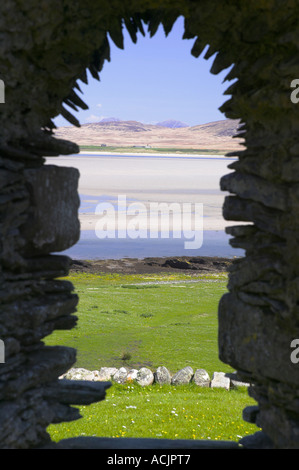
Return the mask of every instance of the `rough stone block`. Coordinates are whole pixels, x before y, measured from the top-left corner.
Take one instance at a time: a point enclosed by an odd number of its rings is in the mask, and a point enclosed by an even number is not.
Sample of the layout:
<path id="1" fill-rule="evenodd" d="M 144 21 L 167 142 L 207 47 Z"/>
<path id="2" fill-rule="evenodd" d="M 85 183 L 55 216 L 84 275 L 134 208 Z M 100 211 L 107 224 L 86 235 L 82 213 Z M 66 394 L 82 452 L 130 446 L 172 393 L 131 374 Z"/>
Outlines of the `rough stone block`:
<path id="1" fill-rule="evenodd" d="M 171 382 L 174 385 L 186 384 L 190 382 L 192 378 L 193 374 L 193 369 L 189 366 L 186 367 L 180 370 L 172 377 Z"/>
<path id="2" fill-rule="evenodd" d="M 155 382 L 156 382 L 162 385 L 163 384 L 170 384 L 171 382 L 171 375 L 167 368 L 165 366 L 161 366 L 159 367 L 158 367 L 154 375 L 155 377 Z"/>
<path id="3" fill-rule="evenodd" d="M 220 183 L 222 191 L 229 191 L 236 194 L 245 199 L 249 199 L 255 201 L 260 202 L 266 206 L 276 208 L 282 210 L 286 210 L 287 206 L 287 191 L 286 189 L 268 181 L 263 178 L 239 172 L 234 172 L 222 177 Z"/>
<path id="4" fill-rule="evenodd" d="M 211 384 L 211 388 L 224 388 L 227 390 L 231 389 L 230 388 L 230 379 L 224 375 L 226 374 L 222 372 L 214 372 L 212 377 Z"/>
<path id="5" fill-rule="evenodd" d="M 127 379 L 127 372 L 126 368 L 122 367 L 113 375 L 113 380 L 118 383 L 125 383 L 125 382 Z"/>
<path id="6" fill-rule="evenodd" d="M 31 204 L 31 209 L 30 214 L 26 222 L 22 227 L 21 232 L 26 241 L 23 251 L 26 255 L 37 254 L 44 254 L 62 251 L 72 246 L 78 241 L 80 234 L 80 225 L 78 217 L 79 199 L 77 191 L 79 174 L 78 170 L 73 168 L 59 167 L 52 165 L 45 165 L 36 169 L 27 169 L 24 173 L 30 194 Z"/>
<path id="7" fill-rule="evenodd" d="M 97 377 L 97 380 L 102 381 L 109 381 L 117 371 L 117 368 L 111 367 L 101 367 Z"/>
<path id="8" fill-rule="evenodd" d="M 203 369 L 197 369 L 195 372 L 193 378 L 192 376 L 192 381 L 197 385 L 201 387 L 209 387 L 210 385 L 210 377 L 208 373 Z"/>
<path id="9" fill-rule="evenodd" d="M 154 376 L 151 370 L 147 368 L 143 367 L 137 373 L 136 381 L 139 385 L 144 386 L 150 385 L 152 384 L 154 380 Z"/>
<path id="10" fill-rule="evenodd" d="M 299 337 L 299 331 L 292 331 L 282 328 L 283 322 L 279 323 L 269 308 L 265 309 L 257 306 L 254 307 L 239 300 L 238 297 L 230 293 L 223 296 L 220 301 L 219 306 L 219 329 L 218 334 L 219 352 L 219 356 L 222 361 L 229 364 L 237 370 L 243 370 L 252 373 L 253 377 L 257 378 L 261 378 L 265 377 L 299 386 L 299 369 L 297 364 L 292 363 L 290 355 L 292 351 L 290 346 L 292 339 Z"/>
<path id="11" fill-rule="evenodd" d="M 136 369 L 130 369 L 128 372 L 127 377 L 127 381 L 131 382 L 137 379 L 138 370 Z"/>

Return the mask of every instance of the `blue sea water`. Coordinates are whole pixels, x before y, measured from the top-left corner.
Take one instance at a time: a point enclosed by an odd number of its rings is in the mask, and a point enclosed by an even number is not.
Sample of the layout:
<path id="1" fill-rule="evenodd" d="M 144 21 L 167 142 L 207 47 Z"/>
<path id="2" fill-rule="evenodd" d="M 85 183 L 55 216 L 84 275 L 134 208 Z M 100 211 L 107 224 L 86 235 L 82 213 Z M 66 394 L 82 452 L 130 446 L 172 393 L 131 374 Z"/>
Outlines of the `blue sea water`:
<path id="1" fill-rule="evenodd" d="M 185 256 L 212 256 L 233 258 L 235 256 L 239 257 L 244 255 L 243 250 L 232 248 L 229 243 L 229 237 L 224 231 L 204 231 L 203 236 L 203 243 L 201 247 L 197 249 L 186 249 L 184 245 L 186 240 L 182 239 L 172 238 L 164 239 L 160 238 L 154 239 L 132 239 L 128 238 L 124 239 L 98 239 L 93 231 L 81 231 L 80 239 L 77 244 L 63 253 L 74 259 L 79 259 L 83 260 L 136 258 L 142 259 L 146 257 Z"/>
<path id="2" fill-rule="evenodd" d="M 203 232 L 203 242 L 201 248 L 191 249 L 186 249 L 185 242 L 190 240 L 170 237 L 166 239 L 161 237 L 155 238 L 113 238 L 99 239 L 93 230 L 81 231 L 80 239 L 75 245 L 62 253 L 76 259 L 111 259 L 134 258 L 177 256 L 209 256 L 226 257 L 230 258 L 244 256 L 244 250 L 232 248 L 229 242 L 230 237 L 222 230 L 207 230 Z M 104 194 L 100 194 L 96 196 L 89 196 L 85 194 L 80 194 L 80 204 L 79 213 L 95 213 L 95 208 L 99 202 L 114 202 L 111 197 Z M 190 160 L 198 159 L 199 165 L 201 160 L 210 160 L 212 164 L 211 173 L 215 167 L 217 157 L 211 161 L 209 157 L 199 156 L 198 158 L 190 156 Z M 216 194 L 218 190 L 213 187 L 210 189 L 200 189 L 202 194 Z M 99 159 L 99 155 L 85 155 L 94 160 Z M 142 159 L 139 155 L 130 155 L 129 158 Z M 110 154 L 109 159 L 114 159 L 121 158 L 121 156 L 111 156 Z M 157 157 L 155 159 L 164 159 L 169 157 Z M 181 160 L 180 155 L 175 160 Z M 223 162 L 223 157 L 218 159 Z M 190 189 L 190 194 L 195 190 Z M 103 162 L 103 155 L 100 160 Z M 84 153 L 79 156 L 84 157 Z M 184 192 L 188 192 L 188 187 Z M 128 202 L 134 201 L 129 199 Z"/>

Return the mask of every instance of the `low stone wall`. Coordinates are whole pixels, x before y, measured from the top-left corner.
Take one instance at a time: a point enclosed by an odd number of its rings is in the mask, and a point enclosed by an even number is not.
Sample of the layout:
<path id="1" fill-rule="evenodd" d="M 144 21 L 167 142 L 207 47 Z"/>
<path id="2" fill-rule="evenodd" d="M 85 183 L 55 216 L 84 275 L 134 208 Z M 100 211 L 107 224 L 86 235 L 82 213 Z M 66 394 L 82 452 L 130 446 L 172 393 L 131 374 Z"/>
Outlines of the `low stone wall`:
<path id="1" fill-rule="evenodd" d="M 109 381 L 121 383 L 135 382 L 142 386 L 148 386 L 157 383 L 161 385 L 165 384 L 178 385 L 187 384 L 192 382 L 201 387 L 220 388 L 230 389 L 239 386 L 250 386 L 250 383 L 245 383 L 238 379 L 236 371 L 235 373 L 214 372 L 211 378 L 205 369 L 198 369 L 194 370 L 189 366 L 183 368 L 172 375 L 166 367 L 162 366 L 157 368 L 154 372 L 150 368 L 143 367 L 138 370 L 133 368 L 120 367 L 122 368 L 103 367 L 99 370 L 95 370 L 91 371 L 83 368 L 72 368 L 60 377 L 60 379 L 99 381 L 105 382 Z"/>

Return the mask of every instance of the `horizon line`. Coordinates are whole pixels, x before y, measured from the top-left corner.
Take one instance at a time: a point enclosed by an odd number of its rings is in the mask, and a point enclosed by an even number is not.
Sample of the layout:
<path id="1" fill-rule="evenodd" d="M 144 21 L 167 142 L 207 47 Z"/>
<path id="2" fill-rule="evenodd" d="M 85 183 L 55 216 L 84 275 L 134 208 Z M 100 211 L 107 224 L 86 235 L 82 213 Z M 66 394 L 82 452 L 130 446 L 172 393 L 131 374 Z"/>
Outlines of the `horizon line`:
<path id="1" fill-rule="evenodd" d="M 174 119 L 167 119 L 163 121 L 159 121 L 156 123 L 149 123 L 132 119 L 124 119 L 114 118 L 110 117 L 112 118 L 104 118 L 98 121 L 94 121 L 82 123 L 80 123 L 80 127 L 84 125 L 94 124 L 114 122 L 137 122 L 141 124 L 148 125 L 152 125 L 156 126 L 162 123 L 169 121 L 179 122 L 186 125 L 177 128 L 195 127 L 201 125 L 225 121 L 230 121 L 228 120 L 234 121 L 234 119 L 225 118 L 214 121 L 210 121 L 198 124 L 192 125 L 187 124 L 181 121 Z M 62 127 L 77 127 L 71 124 L 70 125 L 66 125 L 57 127 L 57 129 L 61 128 Z M 109 120 L 105 120 L 107 119 L 111 119 L 111 121 Z M 166 126 L 160 126 L 163 127 L 168 127 Z"/>

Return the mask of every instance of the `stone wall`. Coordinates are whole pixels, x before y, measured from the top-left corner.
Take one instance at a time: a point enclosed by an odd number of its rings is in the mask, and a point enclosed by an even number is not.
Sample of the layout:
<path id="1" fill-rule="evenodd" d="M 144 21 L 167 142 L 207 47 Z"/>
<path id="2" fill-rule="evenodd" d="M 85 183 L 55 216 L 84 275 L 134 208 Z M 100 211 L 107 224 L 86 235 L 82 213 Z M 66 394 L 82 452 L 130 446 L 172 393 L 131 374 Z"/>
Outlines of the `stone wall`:
<path id="1" fill-rule="evenodd" d="M 59 378 L 62 379 L 99 381 L 109 381 L 123 384 L 130 383 L 135 383 L 141 386 L 148 386 L 153 384 L 164 385 L 185 385 L 193 383 L 200 387 L 217 388 L 223 388 L 227 390 L 238 387 L 249 387 L 249 383 L 242 382 L 238 377 L 236 372 L 231 373 L 217 372 L 213 372 L 212 379 L 205 369 L 199 368 L 194 370 L 189 366 L 184 367 L 173 374 L 164 366 L 160 366 L 153 371 L 147 367 L 142 367 L 138 369 L 127 367 L 116 368 L 112 367 L 103 367 L 98 370 L 91 370 L 73 367 Z"/>
<path id="2" fill-rule="evenodd" d="M 0 171 L 0 260 L 0 337 L 5 343 L 6 362 L 0 365 L 0 412 L 1 416 L 0 447 L 5 448 L 26 448 L 44 445 L 49 439 L 46 429 L 49 423 L 77 419 L 78 411 L 71 406 L 104 399 L 106 383 L 70 382 L 57 379 L 75 363 L 75 351 L 65 347 L 45 347 L 42 339 L 56 329 L 67 329 L 75 326 L 77 297 L 71 284 L 58 278 L 68 273 L 70 259 L 54 254 L 74 244 L 79 237 L 77 183 L 78 175 L 75 170 L 44 165 L 44 156 L 65 155 L 78 152 L 77 145 L 54 138 L 52 119 L 60 113 L 76 126 L 80 123 L 65 107 L 65 103 L 74 110 L 87 107 L 80 97 L 79 79 L 86 83 L 86 68 L 96 80 L 105 62 L 110 60 L 109 40 L 123 48 L 122 28 L 126 27 L 135 43 L 137 31 L 143 31 L 142 19 L 147 25 L 150 35 L 154 35 L 159 25 L 168 33 L 179 14 L 185 17 L 185 38 L 194 38 L 193 55 L 197 58 L 208 43 L 207 59 L 215 54 L 211 72 L 216 74 L 233 65 L 226 78 L 237 80 L 226 92 L 232 97 L 221 107 L 226 117 L 241 120 L 239 134 L 245 141 L 244 150 L 238 153 L 239 160 L 231 165 L 234 172 L 221 180 L 221 188 L 231 194 L 226 198 L 223 211 L 225 219 L 249 223 L 229 229 L 233 246 L 245 248 L 246 256 L 232 265 L 228 284 L 229 292 L 221 300 L 219 307 L 219 353 L 222 360 L 236 369 L 251 385 L 249 392 L 257 401 L 258 408 L 252 413 L 244 412 L 244 417 L 256 420 L 275 448 L 299 448 L 298 366 L 290 361 L 290 343 L 299 336 L 299 199 L 298 194 L 299 174 L 297 133 L 299 108 L 290 100 L 290 83 L 298 74 L 298 51 L 299 9 L 297 1 L 259 0 L 244 3 L 214 0 L 121 0 L 87 0 L 75 2 L 71 0 L 8 0 L 0 5 L 1 43 L 1 78 L 5 84 L 5 104 L 1 104 Z"/>

